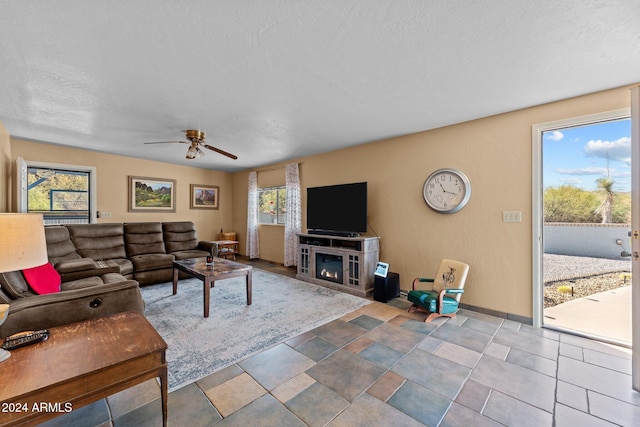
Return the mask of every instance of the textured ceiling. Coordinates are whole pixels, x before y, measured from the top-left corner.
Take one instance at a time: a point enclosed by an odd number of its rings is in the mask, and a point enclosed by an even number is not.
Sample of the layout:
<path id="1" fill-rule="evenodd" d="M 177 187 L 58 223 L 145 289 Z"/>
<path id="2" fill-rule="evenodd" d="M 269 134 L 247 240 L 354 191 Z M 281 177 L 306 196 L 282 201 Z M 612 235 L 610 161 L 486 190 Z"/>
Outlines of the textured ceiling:
<path id="1" fill-rule="evenodd" d="M 640 2 L 636 0 L 599 1 L 575 0 L 467 0 L 447 1 L 425 0 L 277 0 L 148 0 L 126 1 L 72 0 L 0 0 L 0 120 L 13 137 L 225 171 L 240 170 L 442 126 L 633 83 L 640 82 Z M 235 161 L 210 151 L 201 159 L 185 160 L 186 144 L 143 145 L 144 142 L 182 139 L 184 129 L 204 129 L 209 144 L 238 155 Z"/>

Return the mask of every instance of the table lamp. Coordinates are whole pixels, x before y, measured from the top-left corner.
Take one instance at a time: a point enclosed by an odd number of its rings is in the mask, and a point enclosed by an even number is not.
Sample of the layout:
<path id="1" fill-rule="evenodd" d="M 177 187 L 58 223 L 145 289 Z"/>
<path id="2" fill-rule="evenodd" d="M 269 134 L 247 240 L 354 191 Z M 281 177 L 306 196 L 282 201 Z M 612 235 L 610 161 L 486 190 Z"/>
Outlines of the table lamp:
<path id="1" fill-rule="evenodd" d="M 48 262 L 43 220 L 42 214 L 8 213 L 0 213 L 0 273 L 26 269 L 42 265 Z M 0 304 L 0 325 L 4 322 L 8 314 L 9 304 Z M 6 360 L 11 354 L 4 349 L 0 349 L 0 361 Z"/>

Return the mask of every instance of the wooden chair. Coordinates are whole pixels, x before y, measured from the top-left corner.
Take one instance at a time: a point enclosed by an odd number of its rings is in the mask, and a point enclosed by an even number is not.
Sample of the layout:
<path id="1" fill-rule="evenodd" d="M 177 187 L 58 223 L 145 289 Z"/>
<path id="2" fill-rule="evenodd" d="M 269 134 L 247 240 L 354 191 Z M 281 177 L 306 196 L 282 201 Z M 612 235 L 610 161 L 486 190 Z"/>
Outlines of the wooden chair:
<path id="1" fill-rule="evenodd" d="M 435 278 L 416 278 L 413 282 L 412 289 L 407 296 L 408 300 L 413 303 L 409 311 L 421 310 L 429 313 L 424 322 L 430 322 L 435 318 L 443 316 L 451 318 L 455 317 L 458 309 L 461 296 L 464 291 L 464 286 L 470 265 L 458 261 L 447 259 L 443 259 L 440 263 Z M 418 289 L 421 283 L 432 283 L 431 289 L 424 290 Z"/>

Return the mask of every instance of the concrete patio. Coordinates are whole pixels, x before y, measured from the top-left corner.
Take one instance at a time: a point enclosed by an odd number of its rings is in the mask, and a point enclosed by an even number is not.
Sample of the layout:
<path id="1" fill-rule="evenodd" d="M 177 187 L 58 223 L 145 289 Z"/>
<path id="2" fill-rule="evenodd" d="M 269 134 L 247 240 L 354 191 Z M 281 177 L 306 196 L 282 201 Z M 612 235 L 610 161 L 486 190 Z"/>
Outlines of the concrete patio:
<path id="1" fill-rule="evenodd" d="M 594 294 L 590 296 L 577 299 L 544 309 L 544 324 L 563 328 L 617 342 L 630 344 L 632 340 L 631 329 L 632 322 L 631 303 L 631 286 L 626 286 L 619 288 Z"/>

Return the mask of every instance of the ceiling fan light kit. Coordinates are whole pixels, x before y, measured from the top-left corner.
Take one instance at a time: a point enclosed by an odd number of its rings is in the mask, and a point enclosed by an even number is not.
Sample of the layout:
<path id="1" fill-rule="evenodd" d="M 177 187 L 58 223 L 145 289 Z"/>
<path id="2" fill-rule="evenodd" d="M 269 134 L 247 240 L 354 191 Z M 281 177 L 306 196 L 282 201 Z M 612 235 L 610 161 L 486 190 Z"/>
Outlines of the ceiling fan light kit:
<path id="1" fill-rule="evenodd" d="M 207 144 L 205 144 L 205 139 L 206 135 L 205 132 L 198 130 L 185 130 L 185 137 L 191 142 L 183 141 L 170 141 L 150 142 L 144 143 L 147 144 L 174 143 L 183 143 L 190 144 L 185 155 L 186 159 L 194 159 L 203 157 L 206 153 L 199 146 L 203 146 L 208 149 L 228 157 L 236 161 L 237 156 Z"/>
<path id="2" fill-rule="evenodd" d="M 186 153 L 186 158 L 188 159 L 202 158 L 205 154 L 198 146 L 197 142 L 192 142 Z"/>

